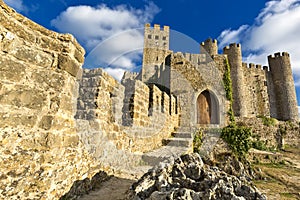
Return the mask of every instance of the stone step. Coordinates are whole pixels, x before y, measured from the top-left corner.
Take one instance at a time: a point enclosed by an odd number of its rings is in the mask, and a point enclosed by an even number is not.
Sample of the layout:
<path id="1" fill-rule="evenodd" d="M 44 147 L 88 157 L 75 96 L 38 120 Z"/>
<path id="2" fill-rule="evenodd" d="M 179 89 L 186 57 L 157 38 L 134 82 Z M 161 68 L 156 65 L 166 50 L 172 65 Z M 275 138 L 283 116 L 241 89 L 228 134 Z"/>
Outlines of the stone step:
<path id="1" fill-rule="evenodd" d="M 176 138 L 192 138 L 192 134 L 189 132 L 173 132 L 171 135 Z"/>
<path id="2" fill-rule="evenodd" d="M 192 139 L 186 138 L 166 138 L 168 139 L 163 139 L 163 145 L 173 146 L 186 147 L 190 147 L 188 146 L 192 145 Z"/>
<path id="3" fill-rule="evenodd" d="M 179 127 L 176 132 L 191 132 L 191 127 Z"/>

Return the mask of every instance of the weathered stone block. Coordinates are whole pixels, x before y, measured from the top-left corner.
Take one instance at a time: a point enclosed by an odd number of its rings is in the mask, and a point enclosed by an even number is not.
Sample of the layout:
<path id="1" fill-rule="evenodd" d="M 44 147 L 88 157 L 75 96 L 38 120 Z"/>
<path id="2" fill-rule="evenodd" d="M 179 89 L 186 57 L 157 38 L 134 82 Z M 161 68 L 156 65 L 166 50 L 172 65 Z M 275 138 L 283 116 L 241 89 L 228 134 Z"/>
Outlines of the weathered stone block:
<path id="1" fill-rule="evenodd" d="M 75 77 L 77 77 L 77 76 L 79 69 L 81 66 L 68 55 L 64 54 L 59 54 L 58 61 L 58 68 L 66 71 L 70 74 Z"/>
<path id="2" fill-rule="evenodd" d="M 65 83 L 66 76 L 65 78 L 63 74 L 60 74 L 53 71 L 41 69 L 35 69 L 34 72 L 31 77 L 34 82 L 41 84 L 38 86 L 41 86 L 46 89 L 52 88 L 57 91 L 61 91 Z"/>
<path id="3" fill-rule="evenodd" d="M 17 114 L 4 113 L 0 113 L 0 127 L 10 127 L 8 126 L 14 127 L 23 126 L 27 127 L 32 128 L 35 126 L 37 119 L 37 117 L 35 116 L 29 116 Z"/>
<path id="4" fill-rule="evenodd" d="M 6 80 L 15 82 L 18 81 L 22 80 L 22 79 L 24 76 L 27 65 L 23 63 L 22 64 L 19 62 L 13 59 L 9 59 L 12 58 L 6 55 L 0 54 L 0 61 L 1 65 L 0 70 L 0 80 Z"/>
<path id="5" fill-rule="evenodd" d="M 36 65 L 44 67 L 49 68 L 52 66 L 53 61 L 53 57 L 51 54 L 38 50 L 34 49 L 34 47 L 20 46 L 11 51 L 11 54 L 15 56 L 18 59 L 35 64 Z"/>
<path id="6" fill-rule="evenodd" d="M 51 127 L 52 126 L 54 117 L 52 116 L 50 116 L 46 115 L 48 116 L 43 116 L 40 122 L 39 123 L 39 128 L 41 128 L 45 130 L 49 130 Z"/>
<path id="7" fill-rule="evenodd" d="M 46 103 L 46 98 L 42 91 L 34 89 L 23 88 L 19 86 L 15 88 L 16 90 L 9 91 L 5 92 L 1 95 L 0 96 L 0 104 L 13 105 L 11 106 L 21 107 L 25 107 L 31 109 L 41 109 Z"/>
<path id="8" fill-rule="evenodd" d="M 64 136 L 63 141 L 63 145 L 66 147 L 74 147 L 78 146 L 79 140 L 79 136 L 77 135 L 66 135 L 68 136 Z"/>

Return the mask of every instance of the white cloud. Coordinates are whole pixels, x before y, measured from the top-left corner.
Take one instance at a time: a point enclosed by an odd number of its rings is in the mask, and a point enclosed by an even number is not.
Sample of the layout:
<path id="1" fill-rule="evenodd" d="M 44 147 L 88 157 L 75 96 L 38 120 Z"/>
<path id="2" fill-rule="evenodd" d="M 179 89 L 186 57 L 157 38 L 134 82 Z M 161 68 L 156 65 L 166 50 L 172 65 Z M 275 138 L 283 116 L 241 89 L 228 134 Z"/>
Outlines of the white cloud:
<path id="1" fill-rule="evenodd" d="M 122 77 L 125 71 L 124 69 L 118 68 L 105 68 L 105 71 L 115 78 L 117 80 L 121 80 Z"/>
<path id="2" fill-rule="evenodd" d="M 295 82 L 297 86 L 300 86 L 300 50 L 299 46 L 300 42 L 300 0 L 273 0 L 266 3 L 265 7 L 257 17 L 252 25 L 243 25 L 236 30 L 224 30 L 219 37 L 220 43 L 224 45 L 230 42 L 241 42 L 243 50 L 248 53 L 243 59 L 247 62 L 252 62 L 256 63 L 267 64 L 267 56 L 273 53 L 278 52 L 286 51 L 290 53 L 293 70 L 296 79 Z"/>
<path id="3" fill-rule="evenodd" d="M 5 3 L 13 8 L 19 12 L 26 12 L 24 13 L 28 12 L 28 10 L 27 6 L 25 6 L 22 0 L 4 0 Z"/>
<path id="4" fill-rule="evenodd" d="M 89 53 L 86 57 L 85 65 L 92 68 L 101 66 L 105 68 L 108 67 L 108 72 L 116 73 L 120 73 L 124 71 L 124 69 L 131 71 L 137 67 L 135 61 L 141 58 L 141 52 L 143 45 L 143 34 L 142 30 L 145 23 L 151 22 L 156 14 L 159 12 L 159 8 L 153 3 L 149 2 L 144 8 L 140 9 L 129 7 L 124 5 L 120 5 L 115 7 L 109 7 L 104 4 L 94 7 L 81 5 L 68 8 L 57 17 L 51 21 L 52 26 L 56 27 L 61 32 L 67 32 L 73 34 Z M 113 68 L 118 69 L 113 71 Z"/>
<path id="5" fill-rule="evenodd" d="M 247 25 L 241 25 L 238 30 L 235 30 L 227 29 L 222 32 L 218 38 L 218 39 L 220 42 L 219 46 L 226 46 L 227 44 L 235 42 L 235 43 L 239 43 L 241 42 L 240 40 L 242 36 L 241 34 L 242 34 L 250 27 Z"/>

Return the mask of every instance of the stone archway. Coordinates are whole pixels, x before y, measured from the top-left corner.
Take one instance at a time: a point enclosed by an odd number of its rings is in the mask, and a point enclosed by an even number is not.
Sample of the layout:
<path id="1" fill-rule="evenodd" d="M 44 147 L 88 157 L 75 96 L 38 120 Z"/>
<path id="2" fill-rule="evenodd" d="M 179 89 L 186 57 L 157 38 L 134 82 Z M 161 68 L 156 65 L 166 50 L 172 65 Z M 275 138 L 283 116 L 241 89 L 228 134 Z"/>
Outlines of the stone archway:
<path id="1" fill-rule="evenodd" d="M 215 95 L 209 91 L 207 90 L 205 90 L 198 96 L 197 101 L 197 124 L 219 124 L 219 107 L 217 99 Z"/>

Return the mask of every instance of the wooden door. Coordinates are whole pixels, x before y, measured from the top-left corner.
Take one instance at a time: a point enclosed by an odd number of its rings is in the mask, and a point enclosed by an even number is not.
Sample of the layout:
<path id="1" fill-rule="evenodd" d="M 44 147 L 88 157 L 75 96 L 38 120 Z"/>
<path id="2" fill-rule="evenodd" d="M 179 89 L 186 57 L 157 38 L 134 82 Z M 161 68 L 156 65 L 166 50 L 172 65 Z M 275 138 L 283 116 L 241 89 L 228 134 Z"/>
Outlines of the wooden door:
<path id="1" fill-rule="evenodd" d="M 204 91 L 198 96 L 197 103 L 197 123 L 200 124 L 210 124 L 211 122 L 211 108 L 210 95 L 208 91 Z"/>

